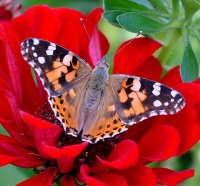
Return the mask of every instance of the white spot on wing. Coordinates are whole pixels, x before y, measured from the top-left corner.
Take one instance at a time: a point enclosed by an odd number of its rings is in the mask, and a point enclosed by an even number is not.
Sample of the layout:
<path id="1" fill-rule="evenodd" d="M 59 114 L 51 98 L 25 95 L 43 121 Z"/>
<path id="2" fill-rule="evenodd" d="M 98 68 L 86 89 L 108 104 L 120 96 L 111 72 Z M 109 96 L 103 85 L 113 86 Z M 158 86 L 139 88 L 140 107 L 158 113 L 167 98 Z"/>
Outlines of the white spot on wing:
<path id="1" fill-rule="evenodd" d="M 156 107 L 160 107 L 162 104 L 159 100 L 155 100 L 157 101 L 154 101 L 153 105 Z"/>
<path id="2" fill-rule="evenodd" d="M 164 105 L 167 106 L 170 104 L 167 102 L 165 102 Z"/>
<path id="3" fill-rule="evenodd" d="M 37 57 L 38 56 L 36 52 L 34 52 L 33 55 L 35 57 Z"/>
<path id="4" fill-rule="evenodd" d="M 55 48 L 56 48 L 56 44 L 52 43 L 49 44 L 54 47 Z"/>
<path id="5" fill-rule="evenodd" d="M 130 89 L 134 91 L 139 91 L 141 87 L 141 84 L 138 80 Z"/>
<path id="6" fill-rule="evenodd" d="M 72 59 L 72 54 L 68 53 L 70 54 L 65 55 L 65 57 L 63 59 L 63 64 L 69 66 L 70 66 L 70 62 Z"/>
<path id="7" fill-rule="evenodd" d="M 53 55 L 53 50 L 47 50 L 46 53 L 48 55 Z"/>
<path id="8" fill-rule="evenodd" d="M 178 93 L 177 91 L 173 90 L 172 89 L 171 94 L 174 98 Z"/>
<path id="9" fill-rule="evenodd" d="M 56 50 L 56 47 L 55 47 L 51 45 L 49 45 L 48 48 L 48 50 Z"/>
<path id="10" fill-rule="evenodd" d="M 160 84 L 159 86 L 157 83 L 154 83 L 153 86 L 153 88 L 159 91 L 161 90 Z"/>
<path id="11" fill-rule="evenodd" d="M 152 92 L 155 96 L 159 96 L 160 95 L 160 91 L 159 91 L 156 89 L 155 88 Z"/>
<path id="12" fill-rule="evenodd" d="M 21 50 L 21 54 L 24 55 L 25 53 L 25 51 L 23 50 Z"/>
<path id="13" fill-rule="evenodd" d="M 37 39 L 33 39 L 33 43 L 34 45 L 38 45 L 39 44 L 39 40 Z"/>
<path id="14" fill-rule="evenodd" d="M 33 46 L 30 48 L 33 50 L 35 50 L 35 47 Z"/>
<path id="15" fill-rule="evenodd" d="M 38 60 L 40 64 L 44 64 L 45 62 L 45 58 L 43 57 L 39 57 Z"/>

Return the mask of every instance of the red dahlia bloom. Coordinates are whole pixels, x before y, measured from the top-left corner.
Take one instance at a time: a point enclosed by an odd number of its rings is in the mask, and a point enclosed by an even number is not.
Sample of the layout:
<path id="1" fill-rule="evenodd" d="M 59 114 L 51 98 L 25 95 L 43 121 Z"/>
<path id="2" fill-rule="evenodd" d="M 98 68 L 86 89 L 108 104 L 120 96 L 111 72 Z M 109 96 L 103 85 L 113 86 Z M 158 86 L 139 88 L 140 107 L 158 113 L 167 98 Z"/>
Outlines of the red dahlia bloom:
<path id="1" fill-rule="evenodd" d="M 162 45 L 152 39 L 144 38 L 135 39 L 131 44 L 120 52 L 115 55 L 113 73 L 124 73 L 137 75 L 160 81 L 178 90 L 185 96 L 186 102 L 186 107 L 176 115 L 170 116 L 160 116 L 152 118 L 130 127 L 128 131 L 113 138 L 100 141 L 96 144 L 89 144 L 86 142 L 81 142 L 80 139 L 65 135 L 47 102 L 47 95 L 38 79 L 33 80 L 30 67 L 22 58 L 20 51 L 20 42 L 25 39 L 31 37 L 35 37 L 52 41 L 65 47 L 87 60 L 91 64 L 90 56 L 95 59 L 94 55 L 89 51 L 89 40 L 80 21 L 80 17 L 84 19 L 88 32 L 92 35 L 98 21 L 102 12 L 99 8 L 95 10 L 87 16 L 77 11 L 65 8 L 59 8 L 53 9 L 46 6 L 39 6 L 28 9 L 24 15 L 14 19 L 9 23 L 0 23 L 0 38 L 1 42 L 0 49 L 1 68 L 0 69 L 0 88 L 1 94 L 0 101 L 1 105 L 0 114 L 0 122 L 11 136 L 0 135 L 0 165 L 5 165 L 9 163 L 20 167 L 33 168 L 37 175 L 19 184 L 20 186 L 33 185 L 52 185 L 53 182 L 58 182 L 63 186 L 80 184 L 83 182 L 90 186 L 97 185 L 101 186 L 108 185 L 117 185 L 124 186 L 128 185 L 141 186 L 153 186 L 157 184 L 174 185 L 187 178 L 193 176 L 194 170 L 186 170 L 178 172 L 163 168 L 149 168 L 147 163 L 162 161 L 181 154 L 190 149 L 199 140 L 199 127 L 195 107 L 200 102 L 200 95 L 194 94 L 194 92 L 200 91 L 200 84 L 192 83 L 184 83 L 174 75 L 174 69 L 168 72 L 164 78 L 160 79 L 162 68 L 157 59 L 151 55 Z M 103 56 L 108 51 L 108 43 L 104 36 L 100 33 L 101 52 Z"/>

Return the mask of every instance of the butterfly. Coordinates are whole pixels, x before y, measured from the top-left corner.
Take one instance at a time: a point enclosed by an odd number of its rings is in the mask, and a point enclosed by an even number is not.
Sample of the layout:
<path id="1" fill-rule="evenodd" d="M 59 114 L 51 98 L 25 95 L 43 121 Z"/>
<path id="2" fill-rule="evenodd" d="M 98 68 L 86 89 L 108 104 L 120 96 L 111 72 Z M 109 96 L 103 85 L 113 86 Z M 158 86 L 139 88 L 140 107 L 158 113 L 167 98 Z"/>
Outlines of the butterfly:
<path id="1" fill-rule="evenodd" d="M 83 141 L 87 141 L 91 143 L 95 143 L 100 140 L 106 138 L 110 138 L 122 132 L 127 130 L 129 126 L 142 121 L 150 117 L 157 115 L 175 114 L 183 108 L 185 104 L 183 96 L 178 92 L 160 83 L 139 77 L 120 74 L 115 74 L 109 75 L 108 71 L 109 65 L 104 56 L 94 69 L 84 60 L 72 52 L 62 47 L 51 42 L 34 38 L 30 38 L 22 42 L 22 48 L 21 52 L 23 57 L 36 71 L 49 95 L 49 102 L 56 116 L 61 122 L 66 133 L 75 137 L 81 133 Z"/>

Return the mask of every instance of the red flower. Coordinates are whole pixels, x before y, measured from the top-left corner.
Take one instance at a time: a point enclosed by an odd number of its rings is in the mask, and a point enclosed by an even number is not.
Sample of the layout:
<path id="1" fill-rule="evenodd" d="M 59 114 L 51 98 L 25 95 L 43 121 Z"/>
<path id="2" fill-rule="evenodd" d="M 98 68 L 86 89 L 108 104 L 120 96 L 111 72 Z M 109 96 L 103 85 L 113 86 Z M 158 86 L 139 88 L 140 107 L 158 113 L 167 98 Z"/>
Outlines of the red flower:
<path id="1" fill-rule="evenodd" d="M 10 137 L 3 135 L 0 136 L 0 165 L 5 165 L 9 163 L 22 167 L 29 168 L 33 168 L 37 175 L 19 184 L 20 186 L 33 185 L 52 185 L 53 182 L 61 182 L 62 186 L 69 185 L 78 185 L 81 181 L 89 185 L 117 185 L 152 186 L 159 184 L 175 185 L 181 181 L 192 176 L 195 171 L 189 170 L 178 172 L 163 168 L 148 168 L 147 163 L 162 161 L 178 155 L 182 154 L 191 148 L 199 139 L 199 126 L 194 105 L 198 104 L 200 100 L 200 95 L 193 93 L 200 91 L 200 84 L 192 83 L 184 83 L 173 74 L 174 70 L 168 72 L 164 78 L 160 80 L 162 68 L 157 59 L 151 55 L 162 45 L 155 41 L 147 38 L 140 38 L 136 39 L 128 46 L 120 52 L 116 54 L 114 62 L 114 73 L 124 73 L 137 75 L 160 81 L 169 85 L 180 91 L 185 96 L 186 102 L 186 107 L 176 115 L 168 116 L 160 116 L 146 120 L 129 128 L 127 132 L 110 139 L 105 140 L 92 145 L 85 142 L 83 143 L 77 138 L 65 135 L 47 102 L 47 98 L 46 93 L 37 78 L 35 83 L 32 77 L 30 67 L 22 58 L 20 54 L 20 42 L 29 37 L 35 37 L 52 41 L 66 47 L 85 59 L 92 65 L 90 55 L 93 60 L 106 53 L 108 49 L 108 43 L 104 36 L 100 33 L 101 53 L 93 54 L 87 50 L 92 47 L 81 23 L 80 18 L 84 20 L 89 33 L 91 36 L 94 30 L 102 12 L 99 8 L 95 10 L 87 16 L 77 11 L 64 8 L 60 8 L 52 9 L 46 6 L 37 6 L 26 11 L 24 15 L 14 19 L 9 23 L 0 23 L 1 54 L 0 85 L 1 97 L 0 122 L 9 133 Z"/>

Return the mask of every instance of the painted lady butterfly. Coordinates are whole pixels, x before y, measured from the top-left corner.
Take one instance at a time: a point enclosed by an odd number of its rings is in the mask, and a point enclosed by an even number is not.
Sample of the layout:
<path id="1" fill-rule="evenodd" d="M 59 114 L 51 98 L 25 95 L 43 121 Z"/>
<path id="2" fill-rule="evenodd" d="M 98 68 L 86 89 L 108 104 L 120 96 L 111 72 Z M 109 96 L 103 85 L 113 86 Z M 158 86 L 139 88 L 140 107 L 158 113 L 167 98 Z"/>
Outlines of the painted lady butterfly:
<path id="1" fill-rule="evenodd" d="M 31 38 L 22 42 L 22 55 L 36 71 L 42 80 L 43 84 L 49 95 L 49 101 L 56 116 L 62 124 L 66 133 L 75 136 L 82 132 L 82 141 L 88 141 L 91 143 L 95 143 L 101 139 L 108 138 L 127 130 L 129 126 L 139 122 L 152 116 L 159 115 L 174 114 L 183 108 L 185 104 L 184 98 L 177 91 L 170 88 L 157 82 L 138 77 L 119 74 L 109 75 L 108 72 L 109 65 L 104 57 L 97 66 L 92 70 L 88 63 L 70 51 L 55 44 L 50 42 L 33 38 Z"/>

